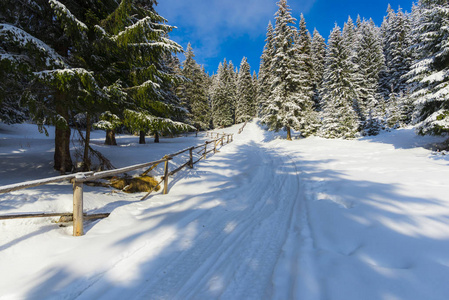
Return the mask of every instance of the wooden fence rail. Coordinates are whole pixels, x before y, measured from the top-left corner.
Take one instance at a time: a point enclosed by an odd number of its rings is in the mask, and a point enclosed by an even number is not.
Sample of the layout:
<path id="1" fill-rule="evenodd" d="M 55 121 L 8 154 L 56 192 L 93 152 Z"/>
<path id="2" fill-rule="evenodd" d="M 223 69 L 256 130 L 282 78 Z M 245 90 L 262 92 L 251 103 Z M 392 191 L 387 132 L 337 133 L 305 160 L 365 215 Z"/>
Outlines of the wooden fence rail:
<path id="1" fill-rule="evenodd" d="M 0 186 L 0 194 L 43 185 L 56 182 L 60 182 L 69 180 L 73 185 L 73 213 L 46 213 L 28 214 L 0 216 L 0 220 L 9 219 L 41 217 L 72 216 L 73 220 L 73 236 L 80 236 L 84 234 L 84 227 L 83 225 L 84 219 L 108 217 L 109 213 L 101 214 L 87 215 L 83 213 L 83 190 L 85 182 L 99 179 L 149 167 L 151 167 L 143 173 L 146 174 L 161 163 L 164 163 L 164 174 L 157 186 L 164 182 L 163 194 L 168 194 L 168 178 L 186 167 L 193 168 L 193 165 L 206 158 L 206 154 L 212 152 L 217 152 L 217 145 L 221 142 L 222 147 L 225 136 L 228 144 L 233 141 L 233 134 L 222 134 L 222 138 L 217 138 L 195 147 L 190 147 L 172 154 L 166 155 L 160 160 L 139 164 L 117 169 L 99 172 L 86 172 L 54 177 L 38 180 L 30 181 L 12 185 Z M 175 157 L 189 151 L 189 160 L 174 170 L 169 171 L 169 161 Z M 201 157 L 197 160 L 193 162 L 193 150 L 200 149 L 198 154 L 202 153 Z M 207 151 L 207 145 L 214 143 L 214 149 Z M 145 200 L 156 187 L 154 187 L 141 200 Z"/>
<path id="2" fill-rule="evenodd" d="M 245 122 L 241 128 L 239 129 L 238 134 L 240 134 L 244 131 L 243 130 L 245 127 L 247 123 L 247 121 L 245 121 Z"/>

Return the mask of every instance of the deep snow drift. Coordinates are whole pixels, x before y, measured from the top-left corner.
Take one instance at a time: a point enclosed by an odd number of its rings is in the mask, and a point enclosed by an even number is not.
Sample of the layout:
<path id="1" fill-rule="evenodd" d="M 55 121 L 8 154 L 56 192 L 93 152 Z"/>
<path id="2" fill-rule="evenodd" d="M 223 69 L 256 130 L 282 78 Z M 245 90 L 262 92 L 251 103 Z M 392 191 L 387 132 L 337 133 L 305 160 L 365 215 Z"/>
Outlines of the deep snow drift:
<path id="1" fill-rule="evenodd" d="M 84 237 L 71 237 L 72 226 L 61 227 L 50 218 L 11 220 L 0 221 L 0 299 L 344 299 L 447 299 L 449 272 L 449 168 L 447 156 L 437 155 L 422 147 L 437 138 L 415 136 L 411 128 L 355 140 L 328 140 L 314 137 L 287 142 L 253 122 L 248 124 L 234 142 L 221 148 L 220 152 L 197 164 L 193 170 L 185 169 L 170 179 L 169 195 L 157 193 L 144 201 L 139 201 L 143 194 L 127 194 L 106 188 L 85 187 L 85 212 L 112 212 L 108 218 L 86 224 Z M 0 185 L 54 176 L 51 166 L 52 154 L 52 138 L 37 134 L 34 125 L 0 125 Z M 156 160 L 169 153 L 204 142 L 205 138 L 192 136 L 161 140 L 160 144 L 137 145 L 138 137 L 120 136 L 117 147 L 102 145 L 104 133 L 94 132 L 94 146 L 108 157 L 116 167 Z M 69 183 L 60 183 L 0 195 L 0 215 L 22 212 L 69 212 L 72 207 L 72 191 Z M 228 133 L 236 133 L 240 125 L 224 130 Z M 178 166 L 186 156 L 171 163 Z"/>

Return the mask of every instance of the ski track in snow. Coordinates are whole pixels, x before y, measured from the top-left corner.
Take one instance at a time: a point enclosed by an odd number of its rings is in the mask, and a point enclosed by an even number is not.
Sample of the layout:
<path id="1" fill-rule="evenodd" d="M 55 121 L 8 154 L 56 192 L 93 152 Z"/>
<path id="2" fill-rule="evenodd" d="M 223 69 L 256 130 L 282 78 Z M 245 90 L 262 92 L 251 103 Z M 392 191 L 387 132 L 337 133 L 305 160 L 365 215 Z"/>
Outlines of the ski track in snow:
<path id="1" fill-rule="evenodd" d="M 446 300 L 449 293 L 449 202 L 447 198 L 448 156 L 428 151 L 421 146 L 437 141 L 432 137 L 417 137 L 410 128 L 354 140 L 329 140 L 313 137 L 290 142 L 264 130 L 257 122 L 249 122 L 241 135 L 235 135 L 235 141 L 190 169 L 186 168 L 170 179 L 168 196 L 157 193 L 140 202 L 141 194 L 112 193 L 110 189 L 85 187 L 85 210 L 89 212 L 112 212 L 108 218 L 85 224 L 85 237 L 71 237 L 72 226 L 59 227 L 48 218 L 0 221 L 0 300 L 33 299 L 224 299 L 263 299 L 358 300 L 363 299 Z M 0 125 L 0 185 L 52 176 L 49 139 L 32 135 L 31 125 L 4 126 Z M 72 204 L 71 184 L 61 183 L 0 195 L 0 209 L 2 213 L 70 211 Z M 95 132 L 93 144 L 121 167 L 159 157 L 205 141 L 205 137 L 182 137 L 164 140 L 159 144 L 137 145 L 133 136 L 120 136 L 118 148 L 103 146 L 104 133 Z M 170 162 L 171 169 L 177 167 L 188 158 L 186 154 Z M 228 133 L 236 132 L 241 124 L 224 130 Z"/>
<path id="2" fill-rule="evenodd" d="M 233 153 L 225 152 L 212 158 L 217 160 L 224 159 L 228 153 L 239 163 L 234 166 L 251 166 L 246 170 L 234 176 L 240 176 L 240 184 L 231 190 L 225 191 L 230 195 L 224 195 L 227 201 L 224 205 L 227 209 L 220 206 L 208 210 L 198 211 L 194 210 L 181 214 L 178 223 L 180 228 L 198 227 L 202 223 L 205 229 L 195 237 L 194 244 L 181 251 L 176 251 L 151 266 L 152 270 L 137 279 L 139 283 L 134 283 L 132 290 L 120 288 L 116 289 L 112 288 L 108 279 L 110 273 L 125 273 L 130 260 L 145 260 L 145 254 L 151 245 L 145 245 L 116 264 L 82 292 L 77 299 L 109 299 L 113 297 L 130 297 L 136 299 L 264 299 L 268 298 L 281 299 L 294 298 L 310 288 L 300 282 L 302 266 L 310 263 L 310 257 L 306 258 L 301 257 L 301 253 L 311 245 L 307 223 L 307 212 L 301 213 L 305 206 L 301 202 L 297 172 L 295 162 L 287 156 L 278 154 L 271 148 L 267 148 L 255 139 L 233 147 Z M 300 238 L 305 245 L 299 249 L 292 247 Z M 261 133 L 256 132 L 247 136 L 259 136 Z M 252 282 L 249 287 L 241 282 Z M 254 130 L 261 130 L 254 126 Z"/>

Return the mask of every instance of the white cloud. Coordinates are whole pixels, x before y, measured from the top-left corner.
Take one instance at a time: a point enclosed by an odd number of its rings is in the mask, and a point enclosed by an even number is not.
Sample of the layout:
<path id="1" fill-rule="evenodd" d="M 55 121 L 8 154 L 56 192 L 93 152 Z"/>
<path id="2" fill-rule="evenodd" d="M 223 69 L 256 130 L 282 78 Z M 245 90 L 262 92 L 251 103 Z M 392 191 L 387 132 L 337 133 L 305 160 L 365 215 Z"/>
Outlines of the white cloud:
<path id="1" fill-rule="evenodd" d="M 211 57 L 217 55 L 220 51 L 220 46 L 227 38 L 237 38 L 244 35 L 253 38 L 265 36 L 267 24 L 269 20 L 273 20 L 277 8 L 275 0 L 193 0 L 189 1 L 181 0 L 160 0 L 156 10 L 164 17 L 168 19 L 168 23 L 179 27 L 179 30 L 175 30 L 170 36 L 184 46 L 190 41 L 195 49 L 201 52 L 203 57 Z M 293 15 L 299 19 L 300 13 L 305 13 L 309 11 L 315 0 L 292 0 L 288 2 L 292 10 Z"/>

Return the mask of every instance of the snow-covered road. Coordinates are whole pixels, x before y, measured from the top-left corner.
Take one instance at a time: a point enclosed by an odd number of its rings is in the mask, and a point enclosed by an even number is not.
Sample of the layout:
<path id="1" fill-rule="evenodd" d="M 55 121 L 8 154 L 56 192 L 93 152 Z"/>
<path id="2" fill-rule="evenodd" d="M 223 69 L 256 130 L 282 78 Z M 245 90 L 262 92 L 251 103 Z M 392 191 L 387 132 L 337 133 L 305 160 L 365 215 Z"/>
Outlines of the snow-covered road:
<path id="1" fill-rule="evenodd" d="M 86 236 L 71 237 L 71 227 L 59 227 L 48 219 L 33 219 L 0 221 L 0 299 L 297 299 L 348 300 L 371 299 L 447 299 L 449 274 L 449 204 L 446 180 L 449 174 L 447 157 L 432 154 L 421 146 L 435 139 L 415 136 L 410 129 L 385 134 L 378 137 L 348 141 L 311 138 L 289 142 L 264 130 L 256 121 L 247 125 L 243 133 L 235 136 L 235 142 L 221 148 L 220 152 L 195 165 L 195 169 L 185 169 L 170 179 L 169 195 L 157 194 L 144 201 L 139 201 L 142 195 L 112 193 L 110 189 L 85 187 L 85 209 L 90 212 L 111 211 L 110 217 L 86 225 Z M 0 195 L 0 210 L 5 213 L 70 210 L 72 189 L 66 183 Z M 101 146 L 102 135 L 97 135 L 96 146 L 119 166 L 155 159 L 198 142 L 194 136 L 163 140 L 161 144 L 136 145 L 133 137 L 121 137 L 118 148 Z M 3 146 L 0 166 L 14 166 L 14 159 L 20 158 L 25 167 L 36 165 L 35 156 L 44 150 L 46 142 L 32 141 L 29 147 L 16 150 L 11 135 L 4 134 Z M 19 170 L 18 177 L 1 178 L 0 183 L 18 182 L 23 172 Z M 41 172 L 38 168 L 34 174 L 27 174 L 29 179 L 38 179 Z M 237 132 L 239 125 L 226 131 Z M 48 172 L 45 161 L 42 168 Z"/>
<path id="2" fill-rule="evenodd" d="M 125 237 L 126 243 L 135 243 L 136 250 L 121 258 L 81 290 L 79 299 L 110 299 L 114 297 L 140 299 L 264 299 L 269 298 L 290 299 L 302 292 L 300 279 L 301 265 L 301 245 L 297 240 L 303 239 L 302 232 L 307 232 L 306 213 L 302 213 L 300 187 L 295 163 L 284 156 L 280 155 L 272 148 L 267 148 L 262 145 L 263 132 L 257 126 L 248 126 L 250 140 L 241 140 L 223 148 L 221 152 L 198 166 L 199 172 L 179 181 L 172 187 L 168 196 L 160 196 L 156 201 L 171 203 L 164 210 L 152 209 L 139 212 L 135 217 L 139 220 L 158 220 L 154 222 L 136 223 L 121 230 L 132 231 L 131 237 Z M 95 235 L 96 227 L 88 234 Z M 114 216 L 110 216 L 110 222 L 114 222 Z M 135 226 L 140 228 L 135 234 Z"/>

